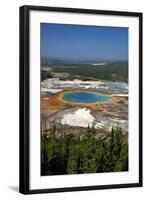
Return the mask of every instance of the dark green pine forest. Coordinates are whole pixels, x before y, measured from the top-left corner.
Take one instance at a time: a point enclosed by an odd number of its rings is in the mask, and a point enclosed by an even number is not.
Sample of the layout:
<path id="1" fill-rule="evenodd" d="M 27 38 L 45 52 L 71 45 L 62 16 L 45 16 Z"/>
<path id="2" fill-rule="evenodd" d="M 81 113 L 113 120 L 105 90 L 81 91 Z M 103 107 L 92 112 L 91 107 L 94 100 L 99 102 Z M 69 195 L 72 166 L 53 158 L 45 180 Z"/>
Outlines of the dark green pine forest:
<path id="1" fill-rule="evenodd" d="M 110 134 L 104 139 L 95 139 L 95 129 L 88 127 L 83 137 L 76 137 L 72 134 L 67 135 L 63 130 L 60 137 L 57 137 L 56 133 L 56 129 L 55 124 L 51 130 L 49 135 L 42 133 L 41 138 L 41 176 L 48 175 L 75 174 L 92 173 L 113 172 L 128 171 L 128 146 L 127 137 L 122 134 L 122 129 L 119 127 L 113 127 Z"/>

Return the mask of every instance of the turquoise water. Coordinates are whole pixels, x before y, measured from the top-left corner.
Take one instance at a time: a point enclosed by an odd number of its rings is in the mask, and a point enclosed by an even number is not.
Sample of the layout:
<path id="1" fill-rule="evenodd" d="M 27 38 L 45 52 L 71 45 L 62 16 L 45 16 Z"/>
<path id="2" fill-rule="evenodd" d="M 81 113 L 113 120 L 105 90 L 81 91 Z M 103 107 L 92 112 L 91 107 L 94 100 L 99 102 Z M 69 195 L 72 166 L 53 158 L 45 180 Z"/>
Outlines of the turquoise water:
<path id="1" fill-rule="evenodd" d="M 126 83 L 114 82 L 110 82 L 112 83 L 107 83 L 106 86 L 111 89 L 119 90 L 122 89 L 123 90 L 124 89 L 128 89 L 128 84 Z"/>
<path id="2" fill-rule="evenodd" d="M 105 95 L 98 93 L 94 92 L 78 91 L 74 92 L 76 91 L 72 91 L 70 92 L 65 92 L 63 96 L 63 100 L 68 102 L 77 103 L 90 103 L 103 102 L 111 100 L 112 98 L 111 96 Z"/>

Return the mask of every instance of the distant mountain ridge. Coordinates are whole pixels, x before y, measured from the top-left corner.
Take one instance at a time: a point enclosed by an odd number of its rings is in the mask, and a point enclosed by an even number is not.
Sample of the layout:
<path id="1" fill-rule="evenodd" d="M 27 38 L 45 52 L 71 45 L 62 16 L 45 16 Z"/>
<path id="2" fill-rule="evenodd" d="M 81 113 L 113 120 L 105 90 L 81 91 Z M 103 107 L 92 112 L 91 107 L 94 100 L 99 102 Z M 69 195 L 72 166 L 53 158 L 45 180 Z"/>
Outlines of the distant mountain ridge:
<path id="1" fill-rule="evenodd" d="M 129 61 L 125 60 L 110 60 L 98 59 L 94 60 L 84 59 L 79 59 L 63 58 L 47 57 L 43 57 L 45 56 L 41 57 L 41 63 L 42 65 L 52 63 L 70 63 L 79 64 L 77 63 L 86 64 L 96 64 L 100 63 L 98 64 L 103 63 L 114 63 L 119 62 L 117 63 L 121 62 L 124 63 L 122 62 L 126 63 Z"/>

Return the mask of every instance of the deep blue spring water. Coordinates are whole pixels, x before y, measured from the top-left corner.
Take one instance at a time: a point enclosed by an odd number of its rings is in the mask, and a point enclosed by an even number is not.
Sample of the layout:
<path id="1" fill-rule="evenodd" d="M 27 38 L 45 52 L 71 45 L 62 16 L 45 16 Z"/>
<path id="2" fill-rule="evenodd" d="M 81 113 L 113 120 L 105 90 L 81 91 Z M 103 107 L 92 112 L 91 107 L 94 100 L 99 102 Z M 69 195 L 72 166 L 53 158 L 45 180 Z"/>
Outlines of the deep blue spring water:
<path id="1" fill-rule="evenodd" d="M 65 92 L 63 96 L 63 100 L 68 102 L 77 103 L 90 103 L 103 102 L 111 100 L 112 98 L 111 96 L 105 95 L 98 93 L 94 92 L 78 91 L 72 91 L 70 92 Z"/>

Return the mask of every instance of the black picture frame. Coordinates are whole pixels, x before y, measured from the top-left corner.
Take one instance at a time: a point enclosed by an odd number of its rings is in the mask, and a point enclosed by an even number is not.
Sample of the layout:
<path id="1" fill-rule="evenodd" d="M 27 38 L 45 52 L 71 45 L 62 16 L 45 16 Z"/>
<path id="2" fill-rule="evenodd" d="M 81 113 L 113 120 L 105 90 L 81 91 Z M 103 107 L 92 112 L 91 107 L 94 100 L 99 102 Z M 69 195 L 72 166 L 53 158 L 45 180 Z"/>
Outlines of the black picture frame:
<path id="1" fill-rule="evenodd" d="M 120 188 L 141 187 L 142 185 L 142 128 L 142 13 L 134 12 L 111 11 L 103 10 L 78 9 L 72 8 L 54 7 L 34 6 L 21 6 L 20 9 L 20 67 L 20 135 L 19 133 L 20 141 L 20 147 L 19 151 L 20 157 L 20 171 L 19 178 L 20 176 L 19 182 L 20 190 L 19 188 L 20 193 L 24 194 L 45 193 L 75 191 L 91 190 L 108 189 Z M 92 14 L 99 15 L 97 14 L 107 15 L 122 16 L 139 17 L 139 182 L 137 183 L 122 184 L 106 185 L 88 186 L 74 187 L 62 188 L 46 189 L 42 189 L 30 190 L 29 185 L 29 129 L 30 125 L 29 118 L 29 109 L 30 105 L 29 100 L 30 95 L 29 94 L 30 90 L 29 89 L 29 44 L 30 40 L 29 35 L 29 24 L 30 12 L 31 10 L 49 12 L 55 11 L 58 12 L 77 13 Z"/>

